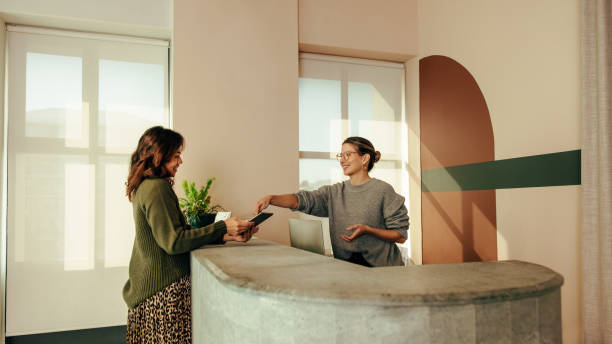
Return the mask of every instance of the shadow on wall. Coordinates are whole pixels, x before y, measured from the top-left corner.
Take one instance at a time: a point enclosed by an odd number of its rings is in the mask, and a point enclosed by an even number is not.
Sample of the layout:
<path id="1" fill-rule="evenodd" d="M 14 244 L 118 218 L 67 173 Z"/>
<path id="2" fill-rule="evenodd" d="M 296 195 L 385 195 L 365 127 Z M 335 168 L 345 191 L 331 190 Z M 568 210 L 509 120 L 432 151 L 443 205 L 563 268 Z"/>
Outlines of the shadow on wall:
<path id="1" fill-rule="evenodd" d="M 436 55 L 423 58 L 419 63 L 421 154 L 421 167 L 422 171 L 494 160 L 494 138 L 489 112 L 483 95 L 476 81 L 463 66 L 451 58 Z M 427 188 L 433 185 L 422 185 L 422 228 L 423 264 L 497 260 L 496 207 L 495 190 L 450 191 L 453 189 L 432 192 Z"/>

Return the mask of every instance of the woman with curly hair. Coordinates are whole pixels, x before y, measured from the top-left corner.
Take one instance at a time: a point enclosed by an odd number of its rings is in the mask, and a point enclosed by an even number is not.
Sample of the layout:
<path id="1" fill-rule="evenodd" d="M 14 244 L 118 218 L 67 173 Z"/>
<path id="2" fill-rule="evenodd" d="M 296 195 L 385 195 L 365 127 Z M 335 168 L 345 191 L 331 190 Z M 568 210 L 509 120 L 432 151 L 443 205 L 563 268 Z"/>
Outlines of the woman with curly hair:
<path id="1" fill-rule="evenodd" d="M 184 138 L 175 131 L 158 126 L 146 130 L 139 140 L 137 148 L 131 157 L 128 179 L 126 185 L 126 194 L 132 203 L 135 226 L 135 239 L 129 267 L 129 278 L 123 289 L 123 297 L 128 306 L 127 343 L 191 343 L 191 308 L 190 261 L 189 252 L 206 244 L 221 244 L 227 241 L 247 242 L 258 229 L 249 221 L 233 217 L 201 228 L 189 228 L 180 209 L 177 197 L 173 190 L 173 179 L 182 161 L 181 153 L 184 145 Z"/>

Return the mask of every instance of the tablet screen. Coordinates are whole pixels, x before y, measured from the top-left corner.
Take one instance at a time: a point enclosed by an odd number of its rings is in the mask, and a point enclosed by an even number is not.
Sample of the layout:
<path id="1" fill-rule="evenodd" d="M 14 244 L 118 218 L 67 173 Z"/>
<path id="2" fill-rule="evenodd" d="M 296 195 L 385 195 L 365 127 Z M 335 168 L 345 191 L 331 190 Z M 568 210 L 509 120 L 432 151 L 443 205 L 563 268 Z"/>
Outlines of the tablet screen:
<path id="1" fill-rule="evenodd" d="M 270 213 L 262 212 L 250 219 L 249 221 L 254 223 L 254 226 L 257 226 L 264 221 L 273 215 L 273 213 Z"/>

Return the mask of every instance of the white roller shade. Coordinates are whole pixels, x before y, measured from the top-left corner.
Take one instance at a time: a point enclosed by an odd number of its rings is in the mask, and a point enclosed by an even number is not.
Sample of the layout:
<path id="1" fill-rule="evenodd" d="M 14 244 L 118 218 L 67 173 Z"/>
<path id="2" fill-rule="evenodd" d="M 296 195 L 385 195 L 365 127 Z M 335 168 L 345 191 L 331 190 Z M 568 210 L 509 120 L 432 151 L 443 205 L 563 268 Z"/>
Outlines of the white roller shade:
<path id="1" fill-rule="evenodd" d="M 8 44 L 8 200 L 7 237 L 7 307 L 6 335 L 10 336 L 119 325 L 126 324 L 127 308 L 122 299 L 122 288 L 126 280 L 134 233 L 131 205 L 125 196 L 129 157 L 144 130 L 155 125 L 169 126 L 168 103 L 168 46 L 162 42 L 109 36 L 9 28 Z"/>

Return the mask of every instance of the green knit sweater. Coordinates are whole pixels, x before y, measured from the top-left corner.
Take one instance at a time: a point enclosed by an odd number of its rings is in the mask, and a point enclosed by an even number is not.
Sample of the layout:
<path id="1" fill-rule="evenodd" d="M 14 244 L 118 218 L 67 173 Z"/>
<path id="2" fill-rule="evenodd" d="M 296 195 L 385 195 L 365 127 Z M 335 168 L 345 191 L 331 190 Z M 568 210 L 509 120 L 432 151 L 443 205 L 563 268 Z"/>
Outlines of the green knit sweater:
<path id="1" fill-rule="evenodd" d="M 223 237 L 226 232 L 225 221 L 220 221 L 202 228 L 191 229 L 186 223 L 179 206 L 177 197 L 168 181 L 164 179 L 145 179 L 139 186 L 133 196 L 133 214 L 135 225 L 135 239 L 129 267 L 129 278 L 123 289 L 123 297 L 129 308 L 133 308 L 146 299 L 176 281 L 190 272 L 190 262 L 189 251 L 207 244 L 214 244 L 223 243 Z"/>

